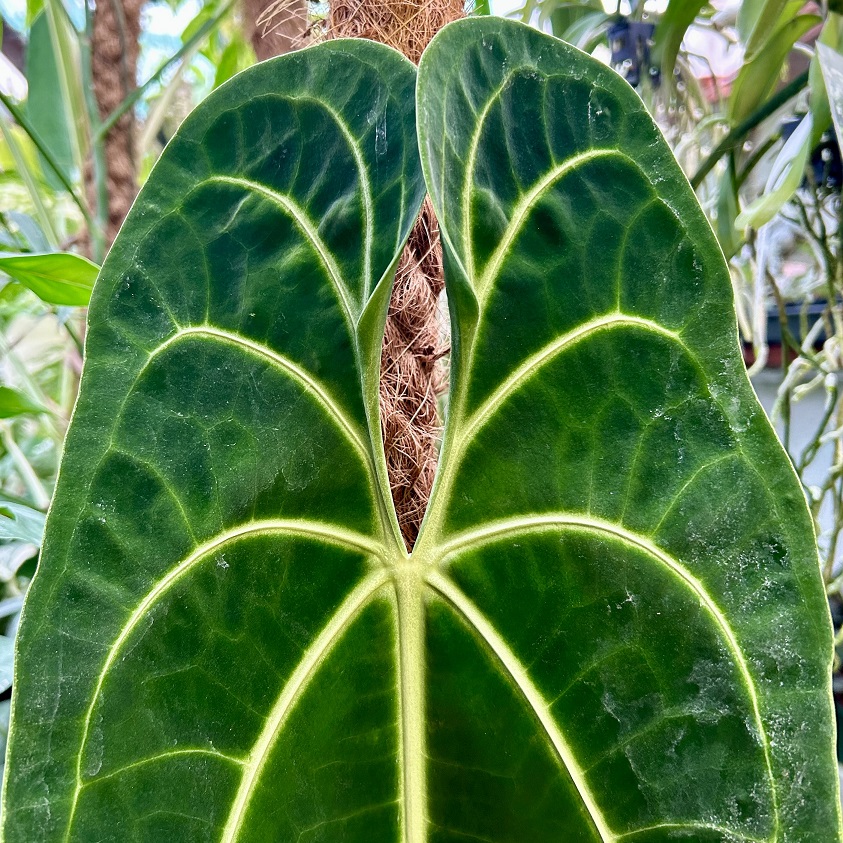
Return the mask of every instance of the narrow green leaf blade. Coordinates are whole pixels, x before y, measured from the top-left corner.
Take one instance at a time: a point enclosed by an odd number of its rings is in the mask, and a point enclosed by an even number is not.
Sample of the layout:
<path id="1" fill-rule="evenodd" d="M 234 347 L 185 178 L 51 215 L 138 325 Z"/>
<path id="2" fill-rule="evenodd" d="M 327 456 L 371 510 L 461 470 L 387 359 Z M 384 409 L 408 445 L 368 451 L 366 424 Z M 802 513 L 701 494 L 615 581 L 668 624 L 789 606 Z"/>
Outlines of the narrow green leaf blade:
<path id="1" fill-rule="evenodd" d="M 671 0 L 657 24 L 654 35 L 653 62 L 659 65 L 664 76 L 668 79 L 672 79 L 677 55 L 688 28 L 692 25 L 696 17 L 705 5 L 705 0 Z"/>
<path id="2" fill-rule="evenodd" d="M 406 560 L 385 505 L 389 492 L 369 429 L 377 430 L 377 387 L 361 388 L 377 364 L 392 272 L 424 195 L 415 134 L 415 68 L 395 51 L 366 41 L 336 41 L 263 63 L 219 88 L 186 120 L 153 170 L 109 254 L 91 300 L 85 367 L 38 569 L 22 613 L 3 809 L 4 843 L 119 841 L 257 841 L 331 838 L 364 843 L 396 836 L 401 820 L 395 593 L 383 568 L 387 552 Z"/>
<path id="3" fill-rule="evenodd" d="M 28 86 L 26 113 L 32 126 L 42 141 L 47 145 L 55 160 L 63 169 L 65 175 L 72 172 L 75 164 L 71 140 L 73 127 L 69 126 L 67 120 L 53 42 L 46 13 L 41 11 L 33 23 L 29 35 L 26 56 L 26 75 Z M 41 157 L 41 169 L 53 190 L 62 190 L 62 184 L 46 160 Z"/>
<path id="4" fill-rule="evenodd" d="M 818 43 L 817 52 L 819 63 L 825 83 L 832 121 L 839 142 L 843 135 L 843 57 L 840 53 L 823 43 Z"/>
<path id="5" fill-rule="evenodd" d="M 791 198 L 803 180 L 812 147 L 813 131 L 813 119 L 811 114 L 805 116 L 783 146 L 771 168 L 764 193 L 743 210 L 736 218 L 736 227 L 743 228 L 751 226 L 757 229 L 771 221 Z"/>
<path id="6" fill-rule="evenodd" d="M 767 40 L 781 23 L 785 22 L 797 12 L 802 4 L 791 0 L 745 0 L 739 5 L 737 21 L 738 34 L 745 45 L 745 61 L 751 61 L 764 46 Z"/>
<path id="7" fill-rule="evenodd" d="M 91 292 L 99 270 L 98 265 L 75 253 L 53 253 L 0 256 L 0 271 L 29 289 L 47 303 L 59 305 L 84 306 L 90 301 Z"/>
<path id="8" fill-rule="evenodd" d="M 733 84 L 729 100 L 729 115 L 733 124 L 738 124 L 746 118 L 763 103 L 778 81 L 782 64 L 799 38 L 821 21 L 818 16 L 805 14 L 797 16 L 776 30 L 762 49 L 742 66 Z"/>
<path id="9" fill-rule="evenodd" d="M 513 21 L 490 20 L 451 25 L 433 41 L 419 68 L 420 153 L 447 251 L 455 369 L 440 475 L 415 553 L 431 566 L 428 612 L 428 815 L 441 840 L 617 841 L 839 840 L 841 827 L 830 690 L 830 626 L 811 523 L 800 485 L 748 383 L 739 351 L 729 276 L 714 235 L 660 133 L 629 85 L 585 55 Z M 470 805 L 455 794 L 482 794 Z"/>
<path id="10" fill-rule="evenodd" d="M 43 413 L 47 410 L 41 405 L 23 393 L 10 387 L 0 386 L 0 418 L 10 418 L 21 415 L 33 413 Z"/>

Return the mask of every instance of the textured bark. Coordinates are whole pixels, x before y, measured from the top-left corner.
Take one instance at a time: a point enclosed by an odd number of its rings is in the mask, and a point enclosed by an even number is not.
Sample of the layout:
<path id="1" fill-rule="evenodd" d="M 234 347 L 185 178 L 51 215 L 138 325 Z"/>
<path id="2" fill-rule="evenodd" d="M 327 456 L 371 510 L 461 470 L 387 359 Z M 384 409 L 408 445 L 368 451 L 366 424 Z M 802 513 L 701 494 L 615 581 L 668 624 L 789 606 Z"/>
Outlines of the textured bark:
<path id="1" fill-rule="evenodd" d="M 438 456 L 439 420 L 437 399 L 445 380 L 435 365 L 443 353 L 437 301 L 443 287 L 442 256 L 438 223 L 427 199 L 400 261 L 391 298 L 381 358 L 380 405 L 381 425 L 392 497 L 407 549 L 415 543 L 431 492 Z M 464 15 L 463 0 L 331 0 L 327 28 L 327 37 L 363 37 L 393 46 L 417 64 L 425 47 L 442 26 Z"/>
<path id="2" fill-rule="evenodd" d="M 140 28 L 140 12 L 145 0 L 98 0 L 93 13 L 91 56 L 93 87 L 100 118 L 105 120 L 136 86 Z M 104 142 L 108 205 L 106 219 L 106 239 L 109 244 L 113 241 L 137 193 L 136 166 L 134 145 L 135 127 L 134 117 L 130 109 L 109 131 Z M 86 182 L 92 205 L 98 206 L 91 166 L 86 173 Z"/>
<path id="3" fill-rule="evenodd" d="M 245 32 L 259 61 L 289 52 L 304 45 L 309 19 L 307 0 L 243 0 L 243 11 Z"/>

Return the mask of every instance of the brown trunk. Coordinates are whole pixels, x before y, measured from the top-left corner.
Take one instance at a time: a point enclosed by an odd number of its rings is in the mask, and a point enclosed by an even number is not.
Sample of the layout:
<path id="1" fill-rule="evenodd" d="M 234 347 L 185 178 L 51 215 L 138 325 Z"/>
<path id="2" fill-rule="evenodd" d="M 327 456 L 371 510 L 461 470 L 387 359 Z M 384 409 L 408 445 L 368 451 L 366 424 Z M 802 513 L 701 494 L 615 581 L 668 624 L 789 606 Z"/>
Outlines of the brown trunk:
<path id="1" fill-rule="evenodd" d="M 243 10 L 245 31 L 259 61 L 289 52 L 304 45 L 308 24 L 308 0 L 243 0 Z"/>
<path id="2" fill-rule="evenodd" d="M 430 202 L 427 198 L 400 261 L 390 304 L 381 358 L 380 414 L 390 485 L 399 523 L 408 549 L 412 549 L 430 496 L 437 460 L 437 442 L 439 430 L 437 395 L 442 384 L 435 365 L 441 354 L 437 299 L 443 287 L 442 256 L 438 225 Z M 360 37 L 379 41 L 399 50 L 416 64 L 429 41 L 443 25 L 463 16 L 463 0 L 331 0 L 327 31 L 328 37 Z"/>
<path id="3" fill-rule="evenodd" d="M 144 0 L 98 0 L 93 13 L 91 56 L 93 88 L 100 119 L 106 119 L 136 86 L 137 64 L 139 51 L 140 15 Z M 117 121 L 107 134 L 104 143 L 108 203 L 105 234 L 108 244 L 113 241 L 137 193 L 136 166 L 134 151 L 134 119 L 131 109 Z M 90 172 L 86 174 L 89 194 L 93 196 L 93 205 L 97 203 Z"/>

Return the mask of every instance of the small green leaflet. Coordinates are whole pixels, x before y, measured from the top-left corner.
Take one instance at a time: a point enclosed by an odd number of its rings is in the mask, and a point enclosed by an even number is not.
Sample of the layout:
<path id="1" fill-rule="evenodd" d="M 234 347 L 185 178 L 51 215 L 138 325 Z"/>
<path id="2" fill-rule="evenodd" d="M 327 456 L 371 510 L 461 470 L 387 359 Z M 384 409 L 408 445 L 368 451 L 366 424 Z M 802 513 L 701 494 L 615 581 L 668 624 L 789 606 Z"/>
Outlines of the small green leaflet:
<path id="1" fill-rule="evenodd" d="M 0 498 L 0 541 L 20 541 L 40 546 L 43 537 L 45 514 L 25 504 Z"/>
<path id="2" fill-rule="evenodd" d="M 480 15 L 445 27 L 415 69 L 393 50 L 364 41 L 331 41 L 246 70 L 213 94 L 185 121 L 148 180 L 103 267 L 91 302 L 86 364 L 37 573 L 22 616 L 3 806 L 4 843 L 135 841 L 351 843 L 632 843 L 841 840 L 830 685 L 831 631 L 809 513 L 798 481 L 752 391 L 738 350 L 730 279 L 714 235 L 660 133 L 629 86 L 610 70 L 561 42 L 511 21 Z M 432 501 L 412 555 L 405 553 L 390 497 L 378 419 L 379 361 L 392 275 L 426 189 L 434 201 L 444 244 L 454 350 L 449 413 Z"/>
<path id="3" fill-rule="evenodd" d="M 60 305 L 83 306 L 88 304 L 98 271 L 98 266 L 82 256 L 71 253 L 59 252 L 53 253 L 0 256 L 0 271 L 32 291 L 44 301 L 50 304 Z"/>
<path id="4" fill-rule="evenodd" d="M 10 387 L 0 386 L 0 418 L 9 418 L 25 414 L 38 413 L 43 413 L 48 411 L 41 405 L 21 392 Z"/>

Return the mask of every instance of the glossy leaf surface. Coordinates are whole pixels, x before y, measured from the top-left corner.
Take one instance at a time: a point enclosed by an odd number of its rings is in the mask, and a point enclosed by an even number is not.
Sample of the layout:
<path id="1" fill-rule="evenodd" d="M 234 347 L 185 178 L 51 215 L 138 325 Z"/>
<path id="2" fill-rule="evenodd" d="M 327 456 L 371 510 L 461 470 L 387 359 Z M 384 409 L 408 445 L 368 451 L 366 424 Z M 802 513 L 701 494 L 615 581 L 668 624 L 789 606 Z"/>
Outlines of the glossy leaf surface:
<path id="1" fill-rule="evenodd" d="M 42 567 L 25 606 L 5 794 L 5 841 L 269 841 L 390 843 L 838 839 L 829 687 L 830 630 L 807 510 L 797 481 L 746 381 L 737 347 L 729 279 L 712 232 L 657 130 L 627 83 L 576 50 L 513 22 L 480 17 L 449 26 L 431 45 L 418 70 L 421 164 L 443 228 L 453 329 L 454 384 L 439 477 L 416 549 L 405 555 L 389 499 L 377 418 L 378 361 L 391 272 L 422 198 L 413 106 L 414 70 L 394 52 L 363 42 L 332 42 L 248 70 L 216 93 L 185 123 L 153 172 L 104 268 L 93 297 L 86 369 L 47 532 Z"/>

